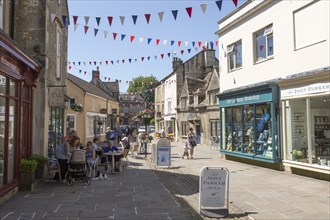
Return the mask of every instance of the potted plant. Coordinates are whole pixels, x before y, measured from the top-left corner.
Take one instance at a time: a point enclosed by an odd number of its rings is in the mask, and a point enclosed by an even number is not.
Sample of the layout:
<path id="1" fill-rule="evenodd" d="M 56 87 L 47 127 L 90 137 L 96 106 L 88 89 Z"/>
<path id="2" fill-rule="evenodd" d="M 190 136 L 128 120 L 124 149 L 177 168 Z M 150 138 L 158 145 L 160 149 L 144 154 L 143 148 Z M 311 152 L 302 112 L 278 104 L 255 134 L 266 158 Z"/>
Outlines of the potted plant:
<path id="1" fill-rule="evenodd" d="M 44 170 L 45 165 L 47 161 L 47 157 L 46 159 L 43 155 L 37 154 L 35 154 L 30 157 L 30 160 L 34 160 L 37 161 L 37 168 L 35 173 L 35 177 L 38 178 L 43 178 Z"/>
<path id="2" fill-rule="evenodd" d="M 296 161 L 297 161 L 297 160 L 302 158 L 302 151 L 300 150 L 296 150 L 296 149 L 292 151 L 292 159 Z"/>
<path id="3" fill-rule="evenodd" d="M 20 176 L 19 189 L 22 190 L 26 190 L 33 191 L 35 178 L 35 172 L 37 168 L 37 163 L 39 163 L 35 160 L 27 159 L 22 159 L 20 162 Z"/>

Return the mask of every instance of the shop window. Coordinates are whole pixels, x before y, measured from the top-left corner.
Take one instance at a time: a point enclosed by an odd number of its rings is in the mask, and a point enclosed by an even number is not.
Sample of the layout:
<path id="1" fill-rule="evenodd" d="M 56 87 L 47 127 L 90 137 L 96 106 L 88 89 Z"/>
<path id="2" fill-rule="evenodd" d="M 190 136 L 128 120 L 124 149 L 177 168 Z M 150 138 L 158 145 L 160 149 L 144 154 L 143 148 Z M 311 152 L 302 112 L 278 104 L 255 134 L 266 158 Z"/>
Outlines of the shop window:
<path id="1" fill-rule="evenodd" d="M 228 71 L 230 72 L 242 67 L 242 42 L 240 41 L 237 42 L 227 47 L 228 66 L 229 67 Z"/>
<path id="2" fill-rule="evenodd" d="M 48 127 L 49 125 L 48 138 L 48 154 L 49 158 L 54 156 L 56 147 L 62 143 L 64 135 L 64 109 L 56 107 L 50 107 L 49 114 L 49 120 Z"/>
<path id="3" fill-rule="evenodd" d="M 68 114 L 66 118 L 66 134 L 69 134 L 72 130 L 76 130 L 76 115 L 74 115 Z"/>
<path id="4" fill-rule="evenodd" d="M 273 56 L 274 49 L 273 40 L 273 30 L 272 25 L 269 26 L 255 33 L 255 49 L 256 59 L 255 57 L 256 62 L 266 59 Z"/>
<path id="5" fill-rule="evenodd" d="M 304 163 L 309 163 L 309 157 L 312 164 L 317 164 L 323 166 L 327 166 L 326 162 L 330 157 L 330 96 L 321 96 L 319 97 L 307 98 L 285 101 L 286 111 L 286 127 L 287 131 L 286 138 L 287 142 L 286 143 L 287 148 L 285 153 L 287 158 L 285 159 Z M 311 124 L 311 134 L 307 134 L 307 124 Z M 310 117 L 307 116 L 307 104 L 310 104 Z M 312 145 L 308 147 L 308 138 L 310 138 Z M 311 149 L 311 155 L 308 154 L 310 147 Z M 310 122 L 308 123 L 308 118 L 311 118 Z"/>

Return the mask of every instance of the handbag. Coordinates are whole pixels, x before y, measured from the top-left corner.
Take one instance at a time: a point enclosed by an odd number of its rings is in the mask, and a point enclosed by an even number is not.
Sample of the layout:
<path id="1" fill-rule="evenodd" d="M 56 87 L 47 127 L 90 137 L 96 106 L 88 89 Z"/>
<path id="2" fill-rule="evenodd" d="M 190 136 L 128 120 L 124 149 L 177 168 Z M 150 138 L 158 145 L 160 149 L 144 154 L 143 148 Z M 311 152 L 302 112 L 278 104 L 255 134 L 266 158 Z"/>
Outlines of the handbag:
<path id="1" fill-rule="evenodd" d="M 197 147 L 197 143 L 195 139 L 194 139 L 190 141 L 191 146 L 195 147 L 196 145 Z"/>

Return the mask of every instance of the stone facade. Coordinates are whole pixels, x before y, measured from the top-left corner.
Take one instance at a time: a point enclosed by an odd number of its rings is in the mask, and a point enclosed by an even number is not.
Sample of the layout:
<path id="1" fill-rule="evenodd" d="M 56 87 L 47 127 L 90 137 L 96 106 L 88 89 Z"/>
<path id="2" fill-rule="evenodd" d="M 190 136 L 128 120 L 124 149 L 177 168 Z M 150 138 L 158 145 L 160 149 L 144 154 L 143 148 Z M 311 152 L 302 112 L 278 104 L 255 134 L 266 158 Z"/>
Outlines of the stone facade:
<path id="1" fill-rule="evenodd" d="M 59 108 L 63 118 L 65 109 L 64 98 L 66 92 L 67 48 L 68 25 L 64 26 L 60 15 L 65 15 L 69 16 L 68 11 L 67 0 L 56 1 L 34 0 L 35 1 L 25 0 L 20 1 L 15 1 L 15 21 L 13 26 L 14 32 L 14 37 L 19 46 L 23 48 L 44 67 L 36 83 L 36 87 L 34 93 L 34 115 L 32 121 L 34 122 L 33 127 L 33 152 L 47 155 L 48 147 L 49 118 L 52 110 Z M 52 87 L 59 87 L 63 88 L 59 95 L 63 97 L 62 106 L 56 106 L 50 107 L 49 100 L 50 95 L 49 90 Z M 55 14 L 58 16 L 53 22 L 50 15 Z M 60 140 L 64 134 L 59 134 L 57 139 Z M 57 64 L 57 56 L 60 60 L 60 65 Z"/>
<path id="2" fill-rule="evenodd" d="M 207 49 L 200 52 L 185 62 L 183 62 L 177 58 L 173 58 L 173 72 L 160 81 L 161 83 L 155 90 L 156 129 L 160 130 L 163 126 L 167 127 L 173 125 L 174 127 L 175 139 L 177 140 L 186 138 L 186 131 L 191 127 L 201 129 L 200 140 L 201 143 L 210 143 L 211 126 L 209 124 L 211 120 L 219 120 L 219 111 L 216 104 L 208 105 L 208 96 L 211 91 L 218 93 L 219 87 L 219 73 L 216 67 L 218 67 L 219 63 L 215 56 L 215 50 L 211 49 Z M 166 109 L 168 93 L 173 93 L 173 88 L 169 89 L 168 85 L 173 83 L 175 84 L 175 103 L 171 102 L 171 108 L 175 110 L 176 115 L 172 118 L 166 119 L 167 110 Z M 193 108 L 187 107 L 193 103 L 194 92 L 199 92 L 200 99 L 205 105 L 197 108 Z M 190 102 L 183 109 L 181 106 L 181 98 L 185 93 Z M 190 86 L 188 86 L 189 82 L 195 85 L 194 89 Z M 193 115 L 197 115 L 198 118 L 188 119 Z M 199 114 L 195 114 L 197 110 Z"/>

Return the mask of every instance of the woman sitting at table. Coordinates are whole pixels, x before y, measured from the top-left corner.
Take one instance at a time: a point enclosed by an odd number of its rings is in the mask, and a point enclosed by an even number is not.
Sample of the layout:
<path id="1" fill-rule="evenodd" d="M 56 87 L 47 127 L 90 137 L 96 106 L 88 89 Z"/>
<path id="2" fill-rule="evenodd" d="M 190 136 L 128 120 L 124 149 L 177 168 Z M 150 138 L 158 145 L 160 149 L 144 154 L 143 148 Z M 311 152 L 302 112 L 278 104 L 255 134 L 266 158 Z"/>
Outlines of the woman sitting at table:
<path id="1" fill-rule="evenodd" d="M 123 149 L 120 147 L 115 146 L 114 147 L 113 142 L 114 141 L 110 140 L 106 143 L 108 143 L 107 147 L 103 149 L 105 153 L 110 151 L 114 152 L 121 153 L 120 155 L 114 155 L 115 163 L 115 171 L 119 171 L 119 162 L 122 157 L 123 157 L 122 152 Z M 112 157 L 110 155 L 108 158 L 109 161 L 112 161 Z"/>

